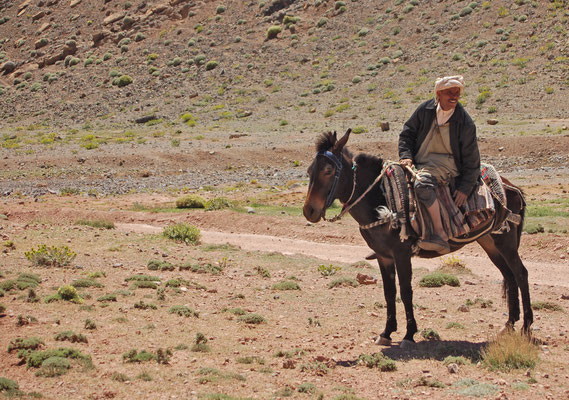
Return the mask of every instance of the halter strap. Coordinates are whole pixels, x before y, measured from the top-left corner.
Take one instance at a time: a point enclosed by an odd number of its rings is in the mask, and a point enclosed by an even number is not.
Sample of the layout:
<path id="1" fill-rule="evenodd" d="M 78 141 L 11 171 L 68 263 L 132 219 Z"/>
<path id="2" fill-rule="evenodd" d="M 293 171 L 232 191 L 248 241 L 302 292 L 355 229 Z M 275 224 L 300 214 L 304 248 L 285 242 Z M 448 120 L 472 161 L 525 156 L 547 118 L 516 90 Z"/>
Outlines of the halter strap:
<path id="1" fill-rule="evenodd" d="M 328 151 L 321 151 L 317 153 L 317 156 L 322 156 L 333 162 L 336 168 L 333 182 L 327 197 L 326 199 L 325 208 L 328 208 L 333 202 L 335 198 L 335 194 L 340 175 L 343 167 L 341 159 L 335 156 L 332 152 Z"/>

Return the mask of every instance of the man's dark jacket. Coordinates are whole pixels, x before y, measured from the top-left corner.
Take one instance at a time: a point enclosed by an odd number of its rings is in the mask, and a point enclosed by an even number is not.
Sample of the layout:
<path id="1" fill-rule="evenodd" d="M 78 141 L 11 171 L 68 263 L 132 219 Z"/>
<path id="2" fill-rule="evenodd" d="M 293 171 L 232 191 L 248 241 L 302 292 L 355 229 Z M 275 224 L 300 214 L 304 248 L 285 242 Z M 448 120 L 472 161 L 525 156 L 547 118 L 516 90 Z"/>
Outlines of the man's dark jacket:
<path id="1" fill-rule="evenodd" d="M 459 176 L 455 178 L 455 189 L 468 195 L 472 192 L 480 175 L 480 157 L 477 142 L 475 124 L 459 102 L 453 114 L 449 120 L 450 124 L 450 144 Z M 435 100 L 429 100 L 420 105 L 405 124 L 399 138 L 399 159 L 409 159 L 413 160 L 430 130 L 436 114 L 436 105 Z"/>

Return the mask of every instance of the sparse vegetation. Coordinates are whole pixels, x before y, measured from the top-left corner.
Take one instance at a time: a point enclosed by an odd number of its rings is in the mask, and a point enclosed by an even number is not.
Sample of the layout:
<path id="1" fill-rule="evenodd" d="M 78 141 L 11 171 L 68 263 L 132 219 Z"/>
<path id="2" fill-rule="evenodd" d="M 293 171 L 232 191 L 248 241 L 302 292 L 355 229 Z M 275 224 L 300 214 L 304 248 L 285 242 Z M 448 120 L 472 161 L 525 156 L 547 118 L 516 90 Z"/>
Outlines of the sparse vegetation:
<path id="1" fill-rule="evenodd" d="M 419 282 L 419 286 L 424 287 L 440 287 L 446 285 L 455 287 L 460 286 L 459 280 L 454 276 L 450 274 L 436 272 L 431 274 L 425 275 Z"/>
<path id="2" fill-rule="evenodd" d="M 75 259 L 76 253 L 72 251 L 66 246 L 49 246 L 42 244 L 37 249 L 33 248 L 25 253 L 26 258 L 35 266 L 56 267 L 67 266 Z"/>
<path id="3" fill-rule="evenodd" d="M 508 371 L 512 369 L 521 369 L 534 368 L 538 361 L 539 357 L 539 348 L 532 343 L 530 339 L 515 332 L 508 332 L 491 341 L 482 352 L 482 364 L 487 368 L 491 370 L 499 370 Z"/>
<path id="4" fill-rule="evenodd" d="M 201 235 L 200 230 L 196 227 L 192 225 L 184 223 L 177 223 L 179 224 L 170 225 L 164 228 L 163 232 L 163 236 L 173 240 L 179 241 L 188 244 L 196 245 L 200 243 Z"/>

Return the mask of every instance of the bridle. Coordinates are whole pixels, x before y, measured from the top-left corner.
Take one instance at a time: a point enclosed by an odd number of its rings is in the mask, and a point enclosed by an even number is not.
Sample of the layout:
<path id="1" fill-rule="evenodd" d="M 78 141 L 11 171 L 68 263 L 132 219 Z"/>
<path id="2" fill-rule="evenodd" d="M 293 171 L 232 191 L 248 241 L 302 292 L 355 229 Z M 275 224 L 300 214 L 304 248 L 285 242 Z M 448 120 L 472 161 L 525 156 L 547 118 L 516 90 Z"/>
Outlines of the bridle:
<path id="1" fill-rule="evenodd" d="M 382 166 L 382 171 L 374 181 L 354 202 L 350 203 L 354 195 L 357 183 L 356 179 L 357 165 L 353 160 L 352 172 L 353 170 L 353 184 L 352 191 L 347 201 L 343 205 L 342 209 L 339 214 L 330 219 L 326 219 L 324 215 L 322 217 L 323 220 L 330 222 L 335 222 L 339 220 L 357 204 L 364 198 L 375 185 L 377 183 L 383 178 L 387 170 L 388 163 L 384 162 Z M 336 155 L 329 151 L 318 151 L 315 157 L 322 156 L 331 161 L 336 167 L 336 169 L 333 182 L 326 198 L 325 207 L 325 211 L 333 203 L 335 196 L 340 175 L 343 167 L 342 162 Z"/>
<path id="2" fill-rule="evenodd" d="M 342 161 L 331 152 L 329 151 L 319 151 L 316 155 L 316 157 L 321 156 L 326 158 L 334 164 L 336 168 L 335 169 L 334 179 L 331 187 L 326 198 L 325 209 L 331 206 L 335 198 L 335 194 L 337 189 L 337 185 L 343 168 Z"/>

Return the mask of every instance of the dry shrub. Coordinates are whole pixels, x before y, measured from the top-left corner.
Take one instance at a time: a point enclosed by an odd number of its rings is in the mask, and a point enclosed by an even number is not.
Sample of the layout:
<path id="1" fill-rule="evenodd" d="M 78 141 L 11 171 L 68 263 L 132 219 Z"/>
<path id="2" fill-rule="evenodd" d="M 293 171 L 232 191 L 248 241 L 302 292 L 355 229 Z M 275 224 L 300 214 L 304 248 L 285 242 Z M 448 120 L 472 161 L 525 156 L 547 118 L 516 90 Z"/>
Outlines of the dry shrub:
<path id="1" fill-rule="evenodd" d="M 534 368 L 539 358 L 539 350 L 537 346 L 532 343 L 530 338 L 511 331 L 499 336 L 489 343 L 482 351 L 482 362 L 484 366 L 491 370 L 497 370 L 508 371 L 514 369 L 519 369 Z"/>

